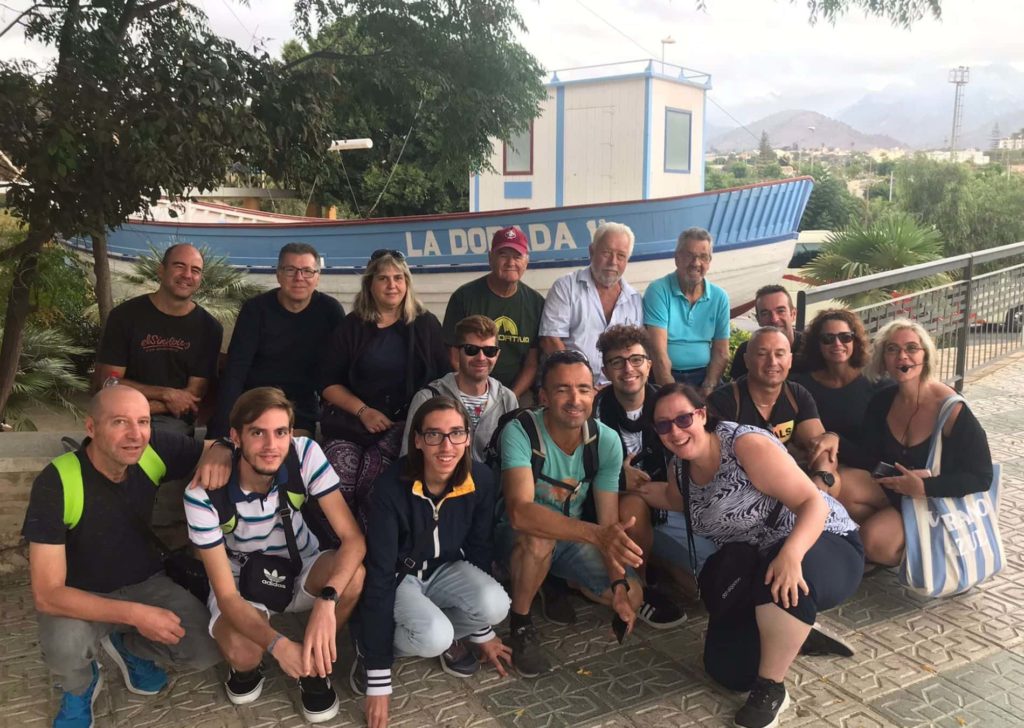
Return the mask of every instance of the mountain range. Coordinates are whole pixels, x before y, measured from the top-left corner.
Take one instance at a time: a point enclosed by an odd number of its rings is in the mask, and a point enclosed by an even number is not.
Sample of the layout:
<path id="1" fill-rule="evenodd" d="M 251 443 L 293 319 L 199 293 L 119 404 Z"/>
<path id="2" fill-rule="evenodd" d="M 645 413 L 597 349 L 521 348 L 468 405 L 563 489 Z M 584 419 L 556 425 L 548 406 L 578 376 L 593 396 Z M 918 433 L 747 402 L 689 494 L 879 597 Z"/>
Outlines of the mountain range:
<path id="1" fill-rule="evenodd" d="M 839 88 L 802 95 L 785 97 L 771 94 L 731 109 L 730 114 L 744 123 L 749 133 L 712 106 L 708 110 L 708 147 L 722 151 L 756 148 L 762 128 L 767 130 L 774 147 L 793 144 L 847 148 L 852 140 L 857 150 L 878 146 L 905 146 L 916 149 L 940 149 L 947 146 L 952 124 L 954 86 L 948 82 L 948 69 L 934 69 L 924 72 L 917 72 L 881 90 L 869 92 Z M 964 90 L 964 108 L 959 147 L 989 149 L 994 124 L 998 124 L 1002 137 L 1024 128 L 1024 73 L 1008 65 L 990 65 L 970 68 L 970 81 Z M 878 144 L 873 141 L 878 134 L 891 139 L 890 144 Z M 804 114 L 818 114 L 817 119 Z"/>

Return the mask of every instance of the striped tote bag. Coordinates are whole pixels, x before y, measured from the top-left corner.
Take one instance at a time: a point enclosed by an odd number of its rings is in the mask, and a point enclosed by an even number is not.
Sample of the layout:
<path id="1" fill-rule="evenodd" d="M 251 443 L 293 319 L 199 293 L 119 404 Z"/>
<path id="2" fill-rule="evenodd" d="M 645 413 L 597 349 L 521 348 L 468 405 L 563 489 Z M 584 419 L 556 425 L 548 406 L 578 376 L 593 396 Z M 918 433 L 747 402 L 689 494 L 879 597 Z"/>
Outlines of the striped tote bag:
<path id="1" fill-rule="evenodd" d="M 993 463 L 993 481 L 989 490 L 960 497 L 904 497 L 901 503 L 906 542 L 903 560 L 899 568 L 900 581 L 915 592 L 928 597 L 938 597 L 959 594 L 1002 570 L 1005 564 L 998 519 L 1001 469 L 998 463 Z M 953 395 L 943 403 L 932 438 L 927 466 L 934 475 L 939 473 L 942 456 L 942 430 L 956 402 L 965 401 L 960 395 Z"/>

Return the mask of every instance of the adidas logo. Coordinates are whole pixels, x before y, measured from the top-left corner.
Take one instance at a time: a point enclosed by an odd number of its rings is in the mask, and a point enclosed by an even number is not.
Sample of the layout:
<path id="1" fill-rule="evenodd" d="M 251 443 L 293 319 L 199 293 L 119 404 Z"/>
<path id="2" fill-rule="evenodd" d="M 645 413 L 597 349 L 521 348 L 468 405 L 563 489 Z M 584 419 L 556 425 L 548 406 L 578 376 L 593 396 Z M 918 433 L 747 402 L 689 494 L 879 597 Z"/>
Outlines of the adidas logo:
<path id="1" fill-rule="evenodd" d="M 279 575 L 276 569 L 271 570 L 263 569 L 264 578 L 260 582 L 267 586 L 278 588 L 286 588 L 284 583 L 287 579 L 287 575 Z"/>

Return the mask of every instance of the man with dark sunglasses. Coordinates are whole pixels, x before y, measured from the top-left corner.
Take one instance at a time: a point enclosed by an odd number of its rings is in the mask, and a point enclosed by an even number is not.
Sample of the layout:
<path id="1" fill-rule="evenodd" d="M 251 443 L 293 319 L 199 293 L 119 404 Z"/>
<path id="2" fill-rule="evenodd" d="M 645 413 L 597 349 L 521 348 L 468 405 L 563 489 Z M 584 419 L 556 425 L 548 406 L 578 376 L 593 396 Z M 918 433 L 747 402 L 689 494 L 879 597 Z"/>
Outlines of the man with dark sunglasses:
<path id="1" fill-rule="evenodd" d="M 469 415 L 472 433 L 471 457 L 478 462 L 484 462 L 484 451 L 502 415 L 519 407 L 516 394 L 491 375 L 501 353 L 497 343 L 497 325 L 486 316 L 474 315 L 462 319 L 455 327 L 455 356 L 457 360 L 456 371 L 435 380 L 416 393 L 411 401 L 402 442 L 402 456 L 407 454 L 410 429 L 414 414 L 424 402 L 438 395 L 449 396 L 463 405 Z"/>
<path id="2" fill-rule="evenodd" d="M 759 326 L 770 326 L 778 328 L 789 339 L 791 352 L 795 355 L 799 350 L 802 340 L 802 333 L 795 330 L 797 312 L 789 292 L 781 285 L 774 284 L 761 287 L 755 294 L 755 313 Z M 735 380 L 748 373 L 745 355 L 750 342 L 742 342 L 737 348 L 730 366 L 730 379 Z M 802 371 L 798 368 L 791 368 L 793 372 Z"/>

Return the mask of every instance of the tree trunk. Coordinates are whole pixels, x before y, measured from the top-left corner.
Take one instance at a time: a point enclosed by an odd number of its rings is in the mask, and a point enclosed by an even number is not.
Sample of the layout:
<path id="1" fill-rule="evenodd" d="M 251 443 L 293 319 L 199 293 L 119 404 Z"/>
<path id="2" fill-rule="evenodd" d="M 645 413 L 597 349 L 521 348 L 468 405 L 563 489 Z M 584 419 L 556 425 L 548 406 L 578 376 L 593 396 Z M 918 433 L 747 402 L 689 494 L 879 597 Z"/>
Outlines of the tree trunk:
<path id="1" fill-rule="evenodd" d="M 0 420 L 2 420 L 11 394 L 18 369 L 25 325 L 30 308 L 30 293 L 37 274 L 39 253 L 48 235 L 30 231 L 28 236 L 32 243 L 28 250 L 19 258 L 14 274 L 4 322 L 3 339 L 0 345 Z"/>
<path id="2" fill-rule="evenodd" d="M 100 325 L 101 329 L 104 327 L 108 316 L 113 307 L 111 273 L 107 247 L 106 232 L 96 235 L 92 235 L 92 246 L 94 265 L 94 272 L 96 280 L 95 287 L 95 293 L 98 306 Z"/>

